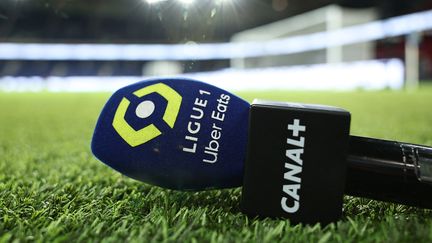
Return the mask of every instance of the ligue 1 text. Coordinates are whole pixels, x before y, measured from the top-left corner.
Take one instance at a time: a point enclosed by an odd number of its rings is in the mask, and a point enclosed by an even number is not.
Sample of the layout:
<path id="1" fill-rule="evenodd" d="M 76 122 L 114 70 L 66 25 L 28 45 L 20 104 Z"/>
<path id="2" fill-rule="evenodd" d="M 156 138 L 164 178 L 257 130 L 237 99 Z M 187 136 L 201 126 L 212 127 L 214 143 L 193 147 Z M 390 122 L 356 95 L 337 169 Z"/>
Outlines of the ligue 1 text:
<path id="1" fill-rule="evenodd" d="M 217 100 L 216 98 L 217 105 L 209 113 L 210 118 L 214 121 L 210 125 L 211 127 L 209 135 L 204 136 L 200 135 L 201 126 L 206 126 L 209 124 L 202 124 L 201 121 L 206 116 L 205 109 L 209 103 L 208 99 L 211 94 L 209 91 L 199 90 L 199 96 L 195 100 L 187 127 L 188 136 L 186 134 L 183 148 L 183 152 L 198 154 L 197 148 L 199 148 L 198 144 L 201 143 L 199 138 L 203 139 L 204 138 L 209 137 L 209 141 L 204 141 L 203 157 L 202 161 L 206 163 L 217 163 L 220 144 L 219 140 L 222 136 L 222 123 L 224 122 L 229 103 L 231 96 L 222 93 Z"/>

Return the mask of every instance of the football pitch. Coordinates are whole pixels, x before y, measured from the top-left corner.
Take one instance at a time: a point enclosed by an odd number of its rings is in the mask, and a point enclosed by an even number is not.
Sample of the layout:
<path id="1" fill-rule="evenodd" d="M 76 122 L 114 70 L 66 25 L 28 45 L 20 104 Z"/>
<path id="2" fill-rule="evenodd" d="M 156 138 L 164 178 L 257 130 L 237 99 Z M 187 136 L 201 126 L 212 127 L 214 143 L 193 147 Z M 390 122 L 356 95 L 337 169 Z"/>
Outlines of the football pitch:
<path id="1" fill-rule="evenodd" d="M 338 223 L 323 227 L 319 226 L 292 225 L 286 220 L 249 218 L 241 213 L 239 206 L 241 195 L 241 189 L 218 190 L 199 192 L 184 192 L 167 190 L 145 184 L 125 177 L 96 160 L 90 152 L 90 140 L 99 113 L 110 94 L 103 93 L 0 93 L 0 242 L 100 242 L 148 242 L 152 241 L 181 242 L 347 242 L 432 242 L 432 211 L 394 204 L 345 196 L 344 216 Z M 283 91 L 267 92 L 237 92 L 238 95 L 250 101 L 254 98 L 332 105 L 347 109 L 352 113 L 351 134 L 396 140 L 432 146 L 432 86 L 423 86 L 419 91 L 287 92 Z"/>

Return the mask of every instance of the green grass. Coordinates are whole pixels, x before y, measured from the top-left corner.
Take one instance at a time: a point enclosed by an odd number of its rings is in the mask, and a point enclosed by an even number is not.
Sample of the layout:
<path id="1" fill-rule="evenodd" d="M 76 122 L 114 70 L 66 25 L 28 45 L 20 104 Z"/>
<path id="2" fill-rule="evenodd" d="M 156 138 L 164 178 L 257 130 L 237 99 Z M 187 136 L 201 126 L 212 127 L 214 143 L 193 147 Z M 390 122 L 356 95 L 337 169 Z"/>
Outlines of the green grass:
<path id="1" fill-rule="evenodd" d="M 0 93 L 0 242 L 73 242 L 77 241 L 132 242 L 165 241 L 192 242 L 268 242 L 278 241 L 291 242 L 432 242 L 432 211 L 358 198 L 345 197 L 344 217 L 336 224 L 327 227 L 294 225 L 285 220 L 251 219 L 240 213 L 239 204 L 241 194 L 239 189 L 207 191 L 196 193 L 165 190 L 129 179 L 112 170 L 94 158 L 88 148 L 95 122 L 108 94 L 53 94 L 49 93 L 29 94 Z M 420 91 L 412 92 L 286 92 L 238 93 L 249 100 L 256 97 L 270 99 L 336 105 L 352 111 L 352 134 L 371 136 L 423 144 L 432 145 L 432 87 L 423 87 Z"/>

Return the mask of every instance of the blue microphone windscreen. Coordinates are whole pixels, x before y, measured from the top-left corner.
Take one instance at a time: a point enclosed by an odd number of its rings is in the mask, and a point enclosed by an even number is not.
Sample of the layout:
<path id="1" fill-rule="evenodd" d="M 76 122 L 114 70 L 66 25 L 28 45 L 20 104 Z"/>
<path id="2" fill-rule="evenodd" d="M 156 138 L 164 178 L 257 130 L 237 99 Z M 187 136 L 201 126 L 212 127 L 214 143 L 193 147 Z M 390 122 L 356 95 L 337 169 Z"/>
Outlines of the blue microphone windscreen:
<path id="1" fill-rule="evenodd" d="M 125 87 L 115 92 L 108 101 L 102 111 L 96 125 L 91 145 L 92 151 L 97 158 L 114 169 L 132 178 L 151 184 L 166 188 L 184 190 L 198 190 L 214 188 L 225 188 L 241 186 L 246 149 L 249 103 L 226 91 L 211 85 L 202 82 L 185 79 L 153 79 L 139 82 Z"/>

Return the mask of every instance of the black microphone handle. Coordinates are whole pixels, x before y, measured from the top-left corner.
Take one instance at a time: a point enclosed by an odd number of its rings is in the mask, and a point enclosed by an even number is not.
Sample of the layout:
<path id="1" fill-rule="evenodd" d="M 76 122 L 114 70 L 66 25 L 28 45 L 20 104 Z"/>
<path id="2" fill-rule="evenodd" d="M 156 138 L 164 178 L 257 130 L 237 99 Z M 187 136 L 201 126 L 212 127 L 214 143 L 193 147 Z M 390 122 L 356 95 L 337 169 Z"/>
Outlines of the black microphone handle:
<path id="1" fill-rule="evenodd" d="M 355 136 L 351 136 L 347 161 L 347 172 L 345 193 L 349 195 L 362 197 L 426 208 L 432 208 L 432 148 L 419 145 Z"/>

